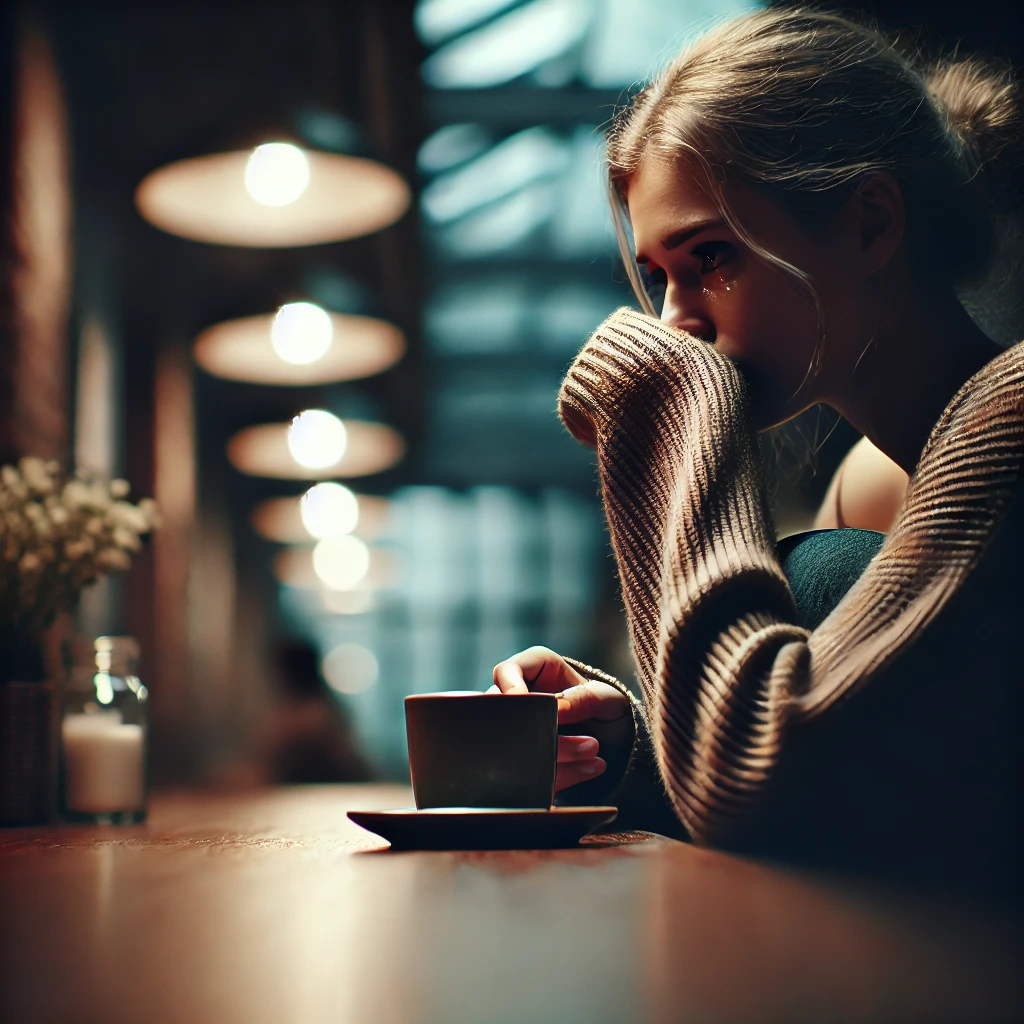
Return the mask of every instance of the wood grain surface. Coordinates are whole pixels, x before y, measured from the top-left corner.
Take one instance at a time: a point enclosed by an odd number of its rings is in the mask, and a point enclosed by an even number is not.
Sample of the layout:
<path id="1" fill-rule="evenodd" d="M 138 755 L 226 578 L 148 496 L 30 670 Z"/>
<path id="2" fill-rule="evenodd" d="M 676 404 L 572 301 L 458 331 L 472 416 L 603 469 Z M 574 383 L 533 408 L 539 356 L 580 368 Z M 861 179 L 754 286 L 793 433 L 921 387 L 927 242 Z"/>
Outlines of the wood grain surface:
<path id="1" fill-rule="evenodd" d="M 922 908 L 643 834 L 559 851 L 393 853 L 345 818 L 346 809 L 408 806 L 412 795 L 402 787 L 371 785 L 281 789 L 241 794 L 173 794 L 155 798 L 147 826 L 17 829 L 0 832 L 0 1022 L 266 1024 L 602 1022 L 988 1021 L 1022 1019 L 1019 936 L 1011 922 L 948 908 Z"/>

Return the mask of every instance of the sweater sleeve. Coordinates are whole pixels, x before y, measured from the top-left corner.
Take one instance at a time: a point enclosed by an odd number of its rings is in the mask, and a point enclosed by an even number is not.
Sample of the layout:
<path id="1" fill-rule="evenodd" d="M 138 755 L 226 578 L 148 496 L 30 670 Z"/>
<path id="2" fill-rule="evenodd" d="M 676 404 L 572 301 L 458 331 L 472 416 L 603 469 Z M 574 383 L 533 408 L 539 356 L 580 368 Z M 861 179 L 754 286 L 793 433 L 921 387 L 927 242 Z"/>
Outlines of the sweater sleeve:
<path id="1" fill-rule="evenodd" d="M 708 345 L 631 310 L 621 310 L 601 326 L 571 367 L 560 394 L 560 416 L 576 438 L 597 448 L 603 494 L 629 622 L 653 750 L 674 811 L 694 841 L 712 843 L 726 839 L 730 824 L 757 798 L 771 776 L 793 696 L 805 686 L 808 666 L 807 632 L 794 625 L 796 611 L 775 552 L 774 534 L 761 481 L 756 441 L 741 380 L 734 366 Z"/>

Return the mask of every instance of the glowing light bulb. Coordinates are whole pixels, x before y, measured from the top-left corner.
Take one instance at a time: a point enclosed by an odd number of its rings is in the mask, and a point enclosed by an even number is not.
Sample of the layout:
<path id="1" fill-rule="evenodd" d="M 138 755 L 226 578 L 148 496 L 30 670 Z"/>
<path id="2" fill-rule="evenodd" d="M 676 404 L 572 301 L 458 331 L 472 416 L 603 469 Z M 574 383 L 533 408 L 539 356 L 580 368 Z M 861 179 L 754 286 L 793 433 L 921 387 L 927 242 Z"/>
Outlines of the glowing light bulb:
<path id="1" fill-rule="evenodd" d="M 253 199 L 266 206 L 284 206 L 295 202 L 305 191 L 308 186 L 310 176 L 308 160 L 302 150 L 290 143 L 268 143 L 256 147 L 250 156 L 245 170 L 245 187 Z"/>
<path id="2" fill-rule="evenodd" d="M 323 659 L 321 670 L 328 685 L 337 692 L 345 694 L 354 694 L 366 691 L 376 683 L 379 675 L 379 663 L 373 652 L 359 644 L 346 643 L 333 648 Z"/>
<path id="3" fill-rule="evenodd" d="M 290 453 L 299 464 L 309 469 L 321 469 L 335 464 L 343 457 L 347 444 L 347 432 L 341 420 L 326 410 L 313 409 L 302 412 L 292 419 L 287 438 Z"/>
<path id="4" fill-rule="evenodd" d="M 348 590 L 353 588 L 368 574 L 370 563 L 370 550 L 363 541 L 351 535 L 324 538 L 318 542 L 313 551 L 313 568 L 319 579 L 329 588 L 337 590 Z"/>
<path id="5" fill-rule="evenodd" d="M 333 336 L 333 328 L 330 315 L 319 306 L 306 302 L 282 304 L 275 316 L 271 328 L 271 342 L 276 353 L 286 362 L 297 365 L 311 364 L 321 358 L 331 347 Z"/>
<path id="6" fill-rule="evenodd" d="M 314 537 L 324 538 L 352 533 L 357 524 L 359 515 L 358 501 L 354 493 L 348 488 L 338 483 L 328 482 L 315 484 L 302 497 L 300 507 L 302 522 L 308 532 Z"/>

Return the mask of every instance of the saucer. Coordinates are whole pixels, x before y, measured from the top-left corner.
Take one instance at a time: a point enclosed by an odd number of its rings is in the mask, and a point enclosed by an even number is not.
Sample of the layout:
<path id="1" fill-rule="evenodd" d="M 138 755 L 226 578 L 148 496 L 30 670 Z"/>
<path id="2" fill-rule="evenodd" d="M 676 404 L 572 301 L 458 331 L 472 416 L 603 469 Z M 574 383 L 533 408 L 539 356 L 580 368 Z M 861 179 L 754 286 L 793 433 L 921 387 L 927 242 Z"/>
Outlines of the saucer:
<path id="1" fill-rule="evenodd" d="M 454 807 L 422 809 L 409 808 L 375 811 L 354 810 L 347 812 L 350 819 L 362 827 L 388 840 L 392 849 L 419 850 L 498 849 L 545 849 L 575 847 L 581 838 L 600 825 L 609 823 L 616 817 L 617 808 L 609 806 L 582 806 L 578 807 L 556 807 L 549 810 Z"/>

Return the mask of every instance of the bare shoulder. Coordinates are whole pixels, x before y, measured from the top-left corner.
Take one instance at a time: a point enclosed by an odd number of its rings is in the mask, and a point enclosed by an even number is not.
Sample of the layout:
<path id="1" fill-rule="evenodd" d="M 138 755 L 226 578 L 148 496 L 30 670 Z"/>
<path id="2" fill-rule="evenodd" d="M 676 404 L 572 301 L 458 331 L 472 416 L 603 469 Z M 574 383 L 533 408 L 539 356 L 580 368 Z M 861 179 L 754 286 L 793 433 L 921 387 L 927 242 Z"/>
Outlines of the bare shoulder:
<path id="1" fill-rule="evenodd" d="M 908 475 L 866 438 L 862 438 L 849 451 L 835 473 L 814 523 L 815 528 L 854 527 L 888 532 L 893 524 L 902 504 L 908 483 Z"/>

